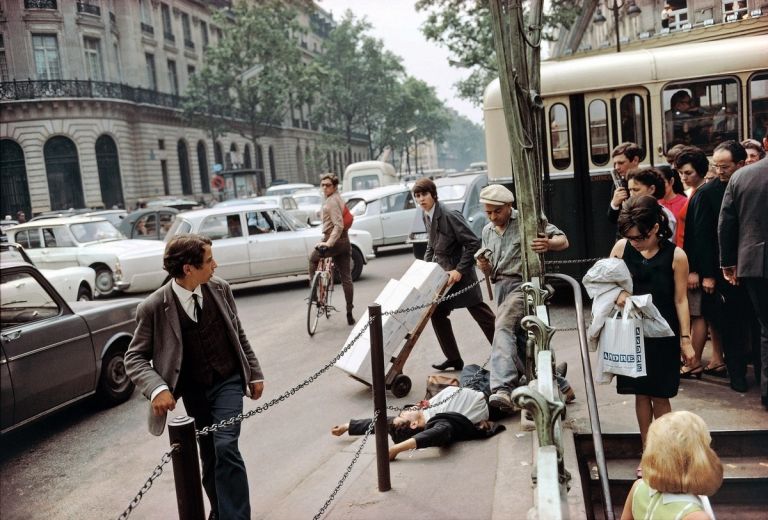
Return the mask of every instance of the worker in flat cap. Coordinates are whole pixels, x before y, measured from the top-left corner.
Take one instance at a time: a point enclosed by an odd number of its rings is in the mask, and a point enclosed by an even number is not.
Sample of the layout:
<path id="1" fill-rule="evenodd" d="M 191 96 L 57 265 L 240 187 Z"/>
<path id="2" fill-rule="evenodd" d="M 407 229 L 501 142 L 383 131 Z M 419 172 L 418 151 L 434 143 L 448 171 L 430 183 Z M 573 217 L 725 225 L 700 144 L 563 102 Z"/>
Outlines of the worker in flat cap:
<path id="1" fill-rule="evenodd" d="M 520 287 L 523 282 L 520 235 L 520 224 L 517 211 L 512 206 L 514 199 L 513 193 L 502 185 L 493 184 L 481 189 L 480 199 L 490 222 L 482 229 L 482 244 L 481 251 L 490 250 L 490 259 L 480 253 L 477 257 L 477 267 L 496 284 L 494 290 L 497 306 L 495 326 L 490 363 L 490 380 L 492 394 L 489 399 L 489 405 L 506 412 L 514 411 L 510 392 L 518 385 L 523 365 L 518 357 L 516 345 L 516 333 L 520 328 L 520 322 L 525 314 L 525 297 Z M 561 230 L 548 222 L 543 232 L 531 242 L 532 251 L 541 254 L 551 251 L 561 251 L 569 246 L 567 238 Z"/>

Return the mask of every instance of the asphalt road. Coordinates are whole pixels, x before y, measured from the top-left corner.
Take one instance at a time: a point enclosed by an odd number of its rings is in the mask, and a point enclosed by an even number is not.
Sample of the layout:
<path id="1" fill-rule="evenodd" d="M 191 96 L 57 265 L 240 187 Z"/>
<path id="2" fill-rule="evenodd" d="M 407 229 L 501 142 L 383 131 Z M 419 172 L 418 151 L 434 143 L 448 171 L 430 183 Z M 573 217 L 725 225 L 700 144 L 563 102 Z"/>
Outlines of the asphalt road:
<path id="1" fill-rule="evenodd" d="M 4 520 L 48 518 L 65 519 L 117 518 L 136 494 L 168 448 L 168 436 L 152 437 L 146 429 L 147 401 L 137 391 L 127 403 L 111 409 L 101 409 L 87 400 L 43 421 L 3 437 L 0 459 L 0 516 Z M 330 435 L 330 427 L 349 418 L 371 416 L 372 404 L 370 389 L 334 367 L 283 403 L 244 421 L 240 444 L 248 468 L 254 519 L 265 516 L 315 469 L 347 446 Z M 285 392 L 324 368 L 343 346 L 350 330 L 342 311 L 319 324 L 317 335 L 310 338 L 306 331 L 307 280 L 284 279 L 233 286 L 243 325 L 265 371 L 264 402 Z M 363 276 L 355 285 L 356 318 L 371 303 L 390 278 L 399 278 L 413 260 L 410 249 L 384 250 L 364 268 Z M 406 404 L 422 398 L 430 364 L 443 360 L 431 327 L 427 327 L 405 366 L 405 373 L 414 381 L 410 396 L 399 400 L 388 394 L 390 404 Z M 162 519 L 177 517 L 172 469 L 169 463 L 130 518 Z M 466 362 L 485 363 L 490 347 L 465 310 L 453 313 L 454 328 Z M 333 297 L 339 309 L 345 308 L 341 289 Z M 254 409 L 257 404 L 246 399 L 245 410 Z M 328 495 L 338 482 L 328 481 Z M 308 518 L 317 511 L 307 511 Z"/>

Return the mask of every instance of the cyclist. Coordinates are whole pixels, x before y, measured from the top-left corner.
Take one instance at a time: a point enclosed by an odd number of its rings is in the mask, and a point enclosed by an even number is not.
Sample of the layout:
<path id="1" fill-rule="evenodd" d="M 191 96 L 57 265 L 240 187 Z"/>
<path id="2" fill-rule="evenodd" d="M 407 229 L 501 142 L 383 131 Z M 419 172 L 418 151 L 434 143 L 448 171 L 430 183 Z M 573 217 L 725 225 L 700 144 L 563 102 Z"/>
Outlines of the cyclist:
<path id="1" fill-rule="evenodd" d="M 321 257 L 317 248 L 326 247 L 325 256 L 332 256 L 339 272 L 346 301 L 346 317 L 349 325 L 355 325 L 355 320 L 352 314 L 353 304 L 353 287 L 351 275 L 351 247 L 347 230 L 344 229 L 343 220 L 343 214 L 344 202 L 338 192 L 339 179 L 334 173 L 326 173 L 321 178 L 321 189 L 325 197 L 322 209 L 322 223 L 323 241 L 316 244 L 315 249 L 310 256 L 309 265 L 309 274 L 311 282 Z"/>

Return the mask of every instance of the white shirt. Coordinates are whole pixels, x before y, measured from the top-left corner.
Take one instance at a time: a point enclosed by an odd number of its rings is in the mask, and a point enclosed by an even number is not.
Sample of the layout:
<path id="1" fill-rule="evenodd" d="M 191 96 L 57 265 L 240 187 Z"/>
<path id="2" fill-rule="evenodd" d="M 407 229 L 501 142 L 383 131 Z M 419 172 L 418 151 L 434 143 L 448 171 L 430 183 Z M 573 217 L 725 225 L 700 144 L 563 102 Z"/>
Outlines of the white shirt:
<path id="1" fill-rule="evenodd" d="M 458 413 L 465 416 L 474 424 L 489 418 L 489 411 L 483 393 L 469 388 L 464 388 L 448 386 L 429 400 L 430 404 L 440 402 L 452 397 L 445 402 L 429 409 L 423 410 L 423 414 L 427 422 L 438 413 L 453 412 Z"/>
<path id="2" fill-rule="evenodd" d="M 200 284 L 197 286 L 194 291 L 190 291 L 178 284 L 174 278 L 171 282 L 171 287 L 178 299 L 180 304 L 190 319 L 197 322 L 197 318 L 195 315 L 194 300 L 193 295 L 198 295 L 198 300 L 201 310 L 203 306 L 203 295 Z"/>

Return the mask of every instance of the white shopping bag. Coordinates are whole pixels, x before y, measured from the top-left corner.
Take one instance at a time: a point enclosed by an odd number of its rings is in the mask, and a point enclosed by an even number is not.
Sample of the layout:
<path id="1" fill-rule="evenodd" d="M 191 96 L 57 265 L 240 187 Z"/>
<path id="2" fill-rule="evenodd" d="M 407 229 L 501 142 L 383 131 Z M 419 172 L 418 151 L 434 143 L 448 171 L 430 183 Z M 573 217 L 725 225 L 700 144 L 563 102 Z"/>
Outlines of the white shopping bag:
<path id="1" fill-rule="evenodd" d="M 626 306 L 620 317 L 618 311 L 606 321 L 600 336 L 598 351 L 598 373 L 601 383 L 608 382 L 612 378 L 611 374 L 620 375 L 636 378 L 647 375 L 642 320 L 633 313 L 630 306 Z"/>

